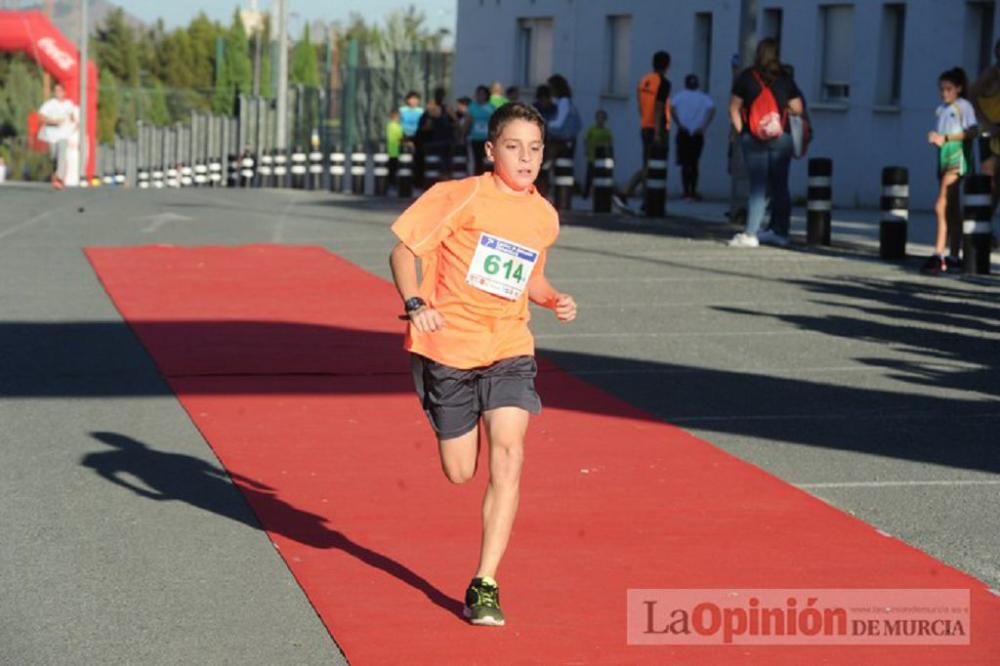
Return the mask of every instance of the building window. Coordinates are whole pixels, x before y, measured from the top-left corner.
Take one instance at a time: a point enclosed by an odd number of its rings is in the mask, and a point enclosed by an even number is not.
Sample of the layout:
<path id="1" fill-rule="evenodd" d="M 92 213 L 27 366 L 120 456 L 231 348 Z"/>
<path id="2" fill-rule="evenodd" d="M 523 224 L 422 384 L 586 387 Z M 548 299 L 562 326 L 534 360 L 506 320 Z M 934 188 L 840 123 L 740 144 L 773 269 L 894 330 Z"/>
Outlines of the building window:
<path id="1" fill-rule="evenodd" d="M 620 15 L 618 16 L 608 16 L 606 21 L 605 58 L 606 65 L 604 93 L 614 95 L 628 95 L 629 85 L 630 54 L 631 16 Z"/>
<path id="2" fill-rule="evenodd" d="M 853 35 L 853 5 L 827 5 L 820 7 L 820 34 L 822 42 L 822 55 L 820 89 L 820 100 L 827 102 L 845 102 L 849 100 L 854 42 Z"/>
<path id="3" fill-rule="evenodd" d="M 553 28 L 553 18 L 535 18 L 527 19 L 523 18 L 518 20 L 517 54 L 515 80 L 519 87 L 533 87 L 543 83 L 552 72 Z"/>
<path id="4" fill-rule="evenodd" d="M 974 79 L 991 64 L 993 53 L 993 29 L 995 13 L 995 6 L 993 1 L 974 0 L 967 3 L 964 44 L 965 48 L 964 59 L 965 67 L 969 74 Z"/>
<path id="5" fill-rule="evenodd" d="M 699 78 L 702 90 L 708 92 L 711 72 L 712 34 L 712 12 L 700 12 L 695 14 L 693 66 L 693 71 Z"/>
<path id="6" fill-rule="evenodd" d="M 779 50 L 782 36 L 783 12 L 782 8 L 767 8 L 763 10 L 761 38 L 773 38 L 779 45 Z"/>
<path id="7" fill-rule="evenodd" d="M 883 7 L 879 49 L 876 100 L 876 104 L 883 106 L 897 106 L 900 102 L 903 61 L 903 52 L 905 21 L 905 4 L 887 4 Z"/>

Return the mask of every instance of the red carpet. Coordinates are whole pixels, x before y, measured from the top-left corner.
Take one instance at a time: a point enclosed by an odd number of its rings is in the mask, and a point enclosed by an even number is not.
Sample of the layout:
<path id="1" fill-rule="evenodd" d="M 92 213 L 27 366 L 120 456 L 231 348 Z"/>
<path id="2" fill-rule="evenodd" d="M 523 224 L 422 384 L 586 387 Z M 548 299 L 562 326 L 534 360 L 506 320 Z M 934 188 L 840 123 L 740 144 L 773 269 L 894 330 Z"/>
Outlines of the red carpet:
<path id="1" fill-rule="evenodd" d="M 401 341 L 398 300 L 391 285 L 317 248 L 257 246 L 237 248 L 150 247 L 88 250 L 88 256 L 116 306 L 140 338 L 191 417 L 245 496 L 310 600 L 352 664 L 820 664 L 1000 664 L 1000 600 L 977 581 L 680 430 L 660 422 L 553 367 L 543 366 L 539 391 L 550 406 L 531 426 L 519 519 L 500 577 L 508 626 L 502 629 L 473 628 L 459 619 L 460 599 L 477 559 L 484 465 L 473 485 L 452 487 L 440 473 L 434 440 L 413 395 Z M 963 588 L 972 590 L 972 645 L 939 647 L 807 646 L 627 646 L 626 641 L 626 591 L 630 588 Z"/>

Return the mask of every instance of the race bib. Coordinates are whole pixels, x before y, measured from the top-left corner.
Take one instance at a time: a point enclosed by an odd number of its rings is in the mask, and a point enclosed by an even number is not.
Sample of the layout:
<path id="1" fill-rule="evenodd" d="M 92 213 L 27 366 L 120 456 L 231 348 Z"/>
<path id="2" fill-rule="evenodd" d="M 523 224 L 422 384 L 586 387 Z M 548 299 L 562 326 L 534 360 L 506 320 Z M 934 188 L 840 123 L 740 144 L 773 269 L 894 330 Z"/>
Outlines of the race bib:
<path id="1" fill-rule="evenodd" d="M 466 276 L 467 284 L 489 293 L 511 300 L 517 300 L 523 293 L 539 256 L 538 251 L 483 232 L 480 237 Z"/>

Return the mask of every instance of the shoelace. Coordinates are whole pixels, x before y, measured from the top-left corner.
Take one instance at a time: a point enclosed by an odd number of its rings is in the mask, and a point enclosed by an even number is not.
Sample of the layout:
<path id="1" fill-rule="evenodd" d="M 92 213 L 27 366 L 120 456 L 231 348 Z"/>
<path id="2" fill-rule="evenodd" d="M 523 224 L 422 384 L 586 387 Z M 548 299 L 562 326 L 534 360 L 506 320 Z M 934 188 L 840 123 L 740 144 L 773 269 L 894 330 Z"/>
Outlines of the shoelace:
<path id="1" fill-rule="evenodd" d="M 496 587 L 485 585 L 479 585 L 476 588 L 479 605 L 495 608 L 499 608 L 498 599 L 498 588 Z"/>

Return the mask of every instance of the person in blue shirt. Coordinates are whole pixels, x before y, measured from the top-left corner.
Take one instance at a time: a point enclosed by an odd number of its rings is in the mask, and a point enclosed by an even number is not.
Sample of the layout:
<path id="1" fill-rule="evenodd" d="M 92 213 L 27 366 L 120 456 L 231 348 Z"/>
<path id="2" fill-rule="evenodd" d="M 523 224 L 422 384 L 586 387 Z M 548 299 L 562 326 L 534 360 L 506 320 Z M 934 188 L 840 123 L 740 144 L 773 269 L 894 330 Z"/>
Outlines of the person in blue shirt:
<path id="1" fill-rule="evenodd" d="M 472 150 L 475 174 L 480 176 L 485 170 L 485 151 L 484 147 L 488 137 L 488 128 L 490 119 L 495 109 L 490 102 L 490 91 L 486 86 L 481 85 L 476 88 L 475 98 L 467 109 L 471 121 L 468 134 L 469 143 Z"/>
<path id="2" fill-rule="evenodd" d="M 420 119 L 424 112 L 424 108 L 420 104 L 421 99 L 419 94 L 414 91 L 409 91 L 405 98 L 405 104 L 400 107 L 400 119 L 406 139 L 412 141 L 418 131 Z"/>

